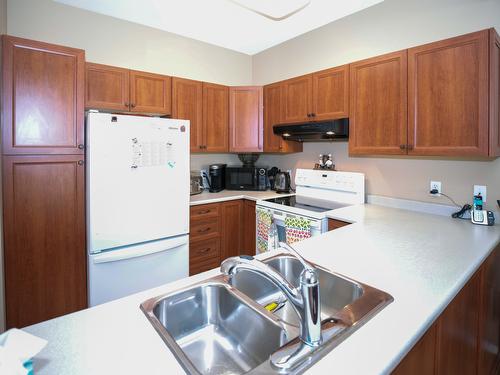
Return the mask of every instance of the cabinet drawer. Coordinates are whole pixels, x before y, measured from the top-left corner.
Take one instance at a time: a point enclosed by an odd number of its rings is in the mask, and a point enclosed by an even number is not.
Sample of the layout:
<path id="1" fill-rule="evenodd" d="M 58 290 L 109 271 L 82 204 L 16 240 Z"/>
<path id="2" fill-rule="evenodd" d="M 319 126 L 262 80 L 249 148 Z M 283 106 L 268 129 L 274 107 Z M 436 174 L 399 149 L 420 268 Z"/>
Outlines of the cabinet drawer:
<path id="1" fill-rule="evenodd" d="M 219 262 L 220 252 L 220 238 L 214 238 L 214 239 L 192 242 L 190 244 L 189 256 L 190 258 L 190 263 L 205 262 L 206 260 L 215 258 Z"/>
<path id="2" fill-rule="evenodd" d="M 190 219 L 193 220 L 197 220 L 206 218 L 211 217 L 218 217 L 219 215 L 219 210 L 220 204 L 216 203 L 214 204 L 199 205 L 191 206 L 190 209 Z"/>
<path id="3" fill-rule="evenodd" d="M 219 217 L 213 217 L 215 218 L 210 218 L 202 220 L 195 221 L 191 221 L 190 228 L 190 238 L 194 240 L 203 237 L 214 237 L 219 236 L 220 232 L 220 221 Z"/>
<path id="4" fill-rule="evenodd" d="M 213 258 L 206 261 L 198 261 L 191 263 L 190 264 L 190 276 L 216 268 L 220 267 L 220 263 L 218 258 Z"/>

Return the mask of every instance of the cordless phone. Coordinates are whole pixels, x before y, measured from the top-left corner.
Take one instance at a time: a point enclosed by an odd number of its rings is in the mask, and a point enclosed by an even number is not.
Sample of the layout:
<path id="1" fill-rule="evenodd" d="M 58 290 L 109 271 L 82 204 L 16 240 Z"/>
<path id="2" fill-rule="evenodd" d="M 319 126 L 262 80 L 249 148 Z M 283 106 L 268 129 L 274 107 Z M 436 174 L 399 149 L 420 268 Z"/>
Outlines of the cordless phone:
<path id="1" fill-rule="evenodd" d="M 483 200 L 481 194 L 477 194 L 479 195 L 474 196 L 472 209 L 471 216 L 471 223 L 481 225 L 486 225 L 490 226 L 494 224 L 495 219 L 492 211 L 483 210 Z"/>

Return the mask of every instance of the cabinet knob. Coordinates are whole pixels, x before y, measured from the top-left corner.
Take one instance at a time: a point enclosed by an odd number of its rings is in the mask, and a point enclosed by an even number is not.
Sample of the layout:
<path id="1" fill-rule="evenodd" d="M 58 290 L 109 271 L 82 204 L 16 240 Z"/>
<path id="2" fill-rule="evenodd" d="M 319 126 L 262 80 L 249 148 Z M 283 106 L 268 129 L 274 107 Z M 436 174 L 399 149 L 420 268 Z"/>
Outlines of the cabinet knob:
<path id="1" fill-rule="evenodd" d="M 131 108 L 135 108 L 136 106 L 136 104 L 135 103 L 131 103 L 130 106 Z"/>
<path id="2" fill-rule="evenodd" d="M 82 160 L 80 160 L 76 163 L 80 166 L 82 166 L 84 163 L 84 161 Z"/>
<path id="3" fill-rule="evenodd" d="M 79 144 L 78 147 L 78 149 L 83 150 L 84 149 L 84 145 L 83 144 Z"/>
<path id="4" fill-rule="evenodd" d="M 312 112 L 311 117 L 315 117 L 316 115 L 317 114 L 313 113 Z"/>
<path id="5" fill-rule="evenodd" d="M 125 101 L 124 106 L 128 108 L 130 105 L 130 103 L 126 102 Z"/>
<path id="6" fill-rule="evenodd" d="M 310 118 L 311 116 L 310 112 L 309 114 L 308 112 L 307 117 Z"/>
<path id="7" fill-rule="evenodd" d="M 413 151 L 414 147 L 413 145 L 409 145 L 408 144 L 407 149 L 411 151 L 412 149 Z"/>
<path id="8" fill-rule="evenodd" d="M 404 144 L 401 144 L 400 147 L 401 150 L 404 150 L 408 147 Z"/>

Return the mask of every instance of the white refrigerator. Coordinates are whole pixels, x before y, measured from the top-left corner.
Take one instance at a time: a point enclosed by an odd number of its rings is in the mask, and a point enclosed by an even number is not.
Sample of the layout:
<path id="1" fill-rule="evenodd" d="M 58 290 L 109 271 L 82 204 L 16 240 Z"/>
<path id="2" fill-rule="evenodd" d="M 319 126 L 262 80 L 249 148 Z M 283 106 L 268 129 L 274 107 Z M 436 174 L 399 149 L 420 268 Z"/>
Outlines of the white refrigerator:
<path id="1" fill-rule="evenodd" d="M 88 113 L 86 127 L 87 161 L 86 175 L 87 185 L 87 228 L 89 305 L 93 306 L 188 276 L 189 212 L 189 121 L 102 113 Z"/>

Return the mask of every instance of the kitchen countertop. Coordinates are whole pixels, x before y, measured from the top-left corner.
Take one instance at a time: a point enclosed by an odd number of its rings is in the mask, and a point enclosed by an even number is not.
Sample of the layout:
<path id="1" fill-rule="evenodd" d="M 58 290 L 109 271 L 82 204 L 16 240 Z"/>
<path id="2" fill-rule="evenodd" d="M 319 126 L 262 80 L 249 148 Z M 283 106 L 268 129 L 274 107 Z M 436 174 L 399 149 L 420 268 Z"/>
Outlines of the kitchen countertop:
<path id="1" fill-rule="evenodd" d="M 367 204 L 338 209 L 328 213 L 328 217 L 355 223 L 303 241 L 295 246 L 307 259 L 324 267 L 385 291 L 394 297 L 394 301 L 308 370 L 308 374 L 341 373 L 345 375 L 364 374 L 385 374 L 393 369 L 441 313 L 500 241 L 500 225 L 489 227 L 473 225 L 468 221 Z M 183 374 L 183 369 L 139 308 L 139 304 L 148 298 L 186 286 L 218 273 L 217 269 L 95 307 L 25 328 L 25 330 L 48 340 L 49 344 L 35 359 L 36 374 L 104 374 L 109 373 L 132 374 L 142 373 L 155 374 Z M 200 202 L 206 203 L 205 197 L 200 196 Z M 267 257 L 271 253 L 258 256 Z"/>
<path id="2" fill-rule="evenodd" d="M 293 195 L 294 194 L 279 194 L 274 191 L 270 190 L 264 191 L 244 191 L 224 190 L 217 193 L 211 193 L 207 191 L 202 192 L 201 194 L 193 195 L 190 198 L 190 206 L 195 205 L 213 203 L 240 199 L 255 200 L 253 201 L 278 197 Z"/>

